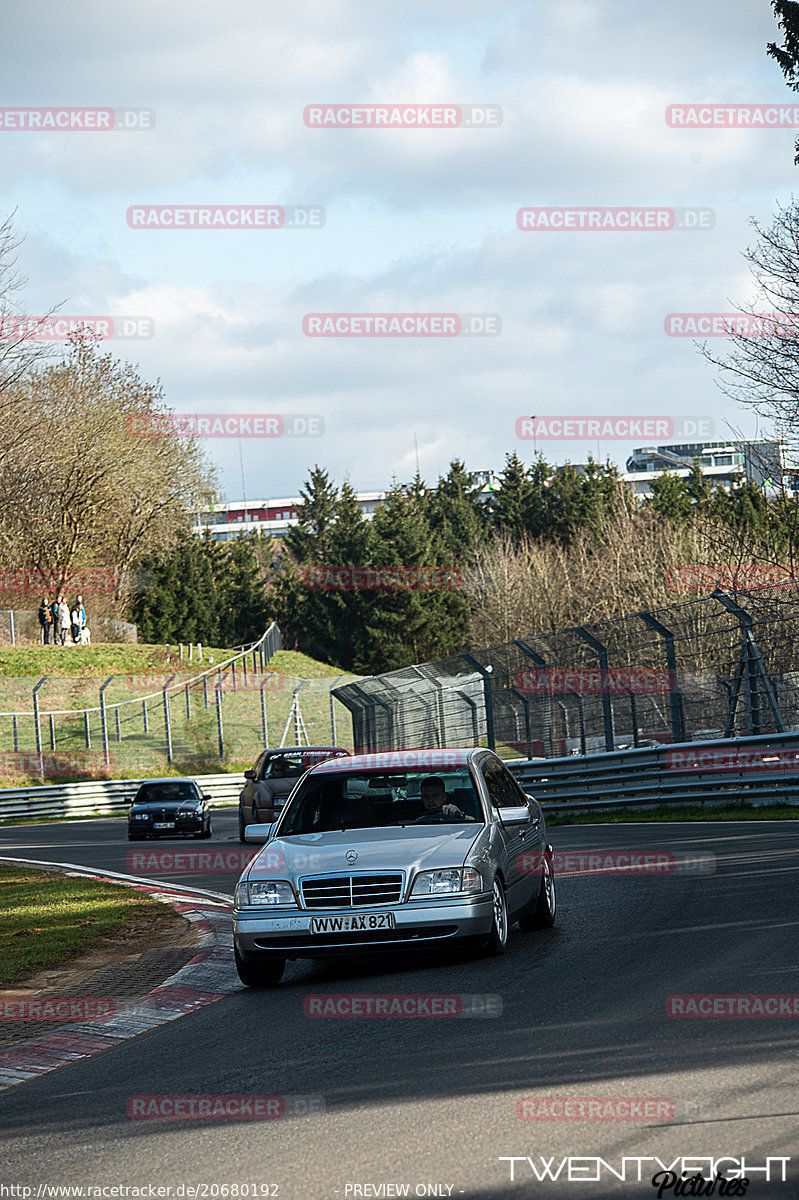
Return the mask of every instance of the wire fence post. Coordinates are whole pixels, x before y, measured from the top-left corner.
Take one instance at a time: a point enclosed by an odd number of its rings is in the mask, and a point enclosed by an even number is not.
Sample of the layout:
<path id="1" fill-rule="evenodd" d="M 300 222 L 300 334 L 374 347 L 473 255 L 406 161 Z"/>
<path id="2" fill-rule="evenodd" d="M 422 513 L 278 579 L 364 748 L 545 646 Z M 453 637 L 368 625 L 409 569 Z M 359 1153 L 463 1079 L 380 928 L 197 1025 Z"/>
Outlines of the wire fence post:
<path id="1" fill-rule="evenodd" d="M 188 722 L 191 718 L 191 707 L 189 689 L 189 684 L 187 684 L 185 688 L 185 698 L 186 716 Z"/>
<path id="2" fill-rule="evenodd" d="M 170 701 L 168 691 L 169 687 L 175 678 L 174 673 L 168 681 L 162 692 L 166 744 L 168 764 L 172 766 L 173 756 Z"/>
<path id="3" fill-rule="evenodd" d="M 116 739 L 117 743 L 121 743 L 121 727 L 120 720 L 119 707 L 117 704 L 114 709 L 115 715 L 115 719 Z"/>
<path id="4" fill-rule="evenodd" d="M 33 703 L 35 730 L 36 752 L 39 758 L 39 769 L 42 782 L 44 779 L 44 768 L 43 764 L 40 713 L 38 692 L 46 682 L 48 678 L 47 676 L 42 676 L 33 689 Z"/>
<path id="5" fill-rule="evenodd" d="M 268 730 L 265 691 L 269 679 L 273 673 L 270 673 L 270 676 L 262 682 L 260 689 L 261 712 L 263 745 L 265 749 L 268 748 Z"/>
<path id="6" fill-rule="evenodd" d="M 583 626 L 574 627 L 573 631 L 597 653 L 600 668 L 602 685 L 601 699 L 602 705 L 605 748 L 607 752 L 613 752 L 615 744 L 613 718 L 613 713 L 608 681 L 608 659 L 607 648 Z"/>
<path id="7" fill-rule="evenodd" d="M 12 646 L 15 646 L 15 630 L 13 610 L 8 610 L 10 641 Z"/>
<path id="8" fill-rule="evenodd" d="M 15 713 L 12 717 L 12 728 L 14 752 L 19 753 L 19 744 L 18 721 L 17 715 Z"/>
<path id="9" fill-rule="evenodd" d="M 50 749 L 54 751 L 56 748 L 55 726 L 53 714 L 49 714 Z"/>
<path id="10" fill-rule="evenodd" d="M 338 676 L 329 684 L 329 702 L 330 716 L 331 738 L 331 746 L 337 745 L 337 736 L 335 714 L 333 689 L 340 679 L 344 678 L 344 676 Z"/>
<path id="11" fill-rule="evenodd" d="M 486 719 L 486 735 L 488 748 L 495 752 L 496 746 L 492 686 L 492 666 L 482 666 L 472 654 L 462 654 L 461 657 L 473 667 L 481 676 L 483 680 L 485 713 Z"/>
<path id="12" fill-rule="evenodd" d="M 204 706 L 207 711 L 209 706 L 208 693 L 208 684 L 207 675 L 203 675 L 203 684 Z"/>
<path id="13" fill-rule="evenodd" d="M 91 748 L 91 738 L 89 714 L 88 710 L 84 710 L 84 733 L 86 748 L 90 750 Z"/>
<path id="14" fill-rule="evenodd" d="M 105 695 L 106 690 L 113 680 L 115 676 L 111 675 L 101 687 L 99 692 L 100 700 L 101 724 L 102 742 L 105 766 L 109 767 L 110 763 Z"/>
<path id="15" fill-rule="evenodd" d="M 215 689 L 216 697 L 216 708 L 219 756 L 220 761 L 224 761 L 224 741 L 222 711 L 222 686 L 220 682 Z"/>
<path id="16" fill-rule="evenodd" d="M 674 743 L 683 743 L 686 739 L 685 720 L 683 698 L 677 682 L 677 666 L 674 633 L 648 612 L 642 611 L 636 614 L 644 623 L 664 640 L 667 667 L 669 674 L 669 697 L 671 716 L 672 736 Z"/>
<path id="17" fill-rule="evenodd" d="M 149 732 L 149 727 L 146 700 L 142 700 L 143 731 L 147 735 Z"/>

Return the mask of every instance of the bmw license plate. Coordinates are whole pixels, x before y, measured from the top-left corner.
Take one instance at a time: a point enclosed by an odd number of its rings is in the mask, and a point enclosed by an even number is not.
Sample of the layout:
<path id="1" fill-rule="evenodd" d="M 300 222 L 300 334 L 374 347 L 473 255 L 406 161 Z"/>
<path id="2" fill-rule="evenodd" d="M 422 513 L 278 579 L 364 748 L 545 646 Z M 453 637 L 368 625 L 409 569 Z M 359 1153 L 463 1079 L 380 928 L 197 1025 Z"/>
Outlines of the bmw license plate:
<path id="1" fill-rule="evenodd" d="M 175 826 L 175 822 L 153 822 L 153 829 L 173 829 Z"/>
<path id="2" fill-rule="evenodd" d="M 395 925 L 394 913 L 370 913 L 368 914 L 350 914 L 339 916 L 313 917 L 310 921 L 310 930 L 311 934 L 346 932 L 373 931 L 384 929 L 393 929 Z"/>

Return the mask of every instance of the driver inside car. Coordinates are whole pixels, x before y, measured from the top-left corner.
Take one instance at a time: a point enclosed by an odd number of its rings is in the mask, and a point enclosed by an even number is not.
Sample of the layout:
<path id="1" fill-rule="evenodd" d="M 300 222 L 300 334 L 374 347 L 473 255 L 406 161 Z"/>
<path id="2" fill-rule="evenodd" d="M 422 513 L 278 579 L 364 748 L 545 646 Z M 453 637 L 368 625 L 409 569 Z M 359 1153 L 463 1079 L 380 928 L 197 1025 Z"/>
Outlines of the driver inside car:
<path id="1" fill-rule="evenodd" d="M 474 821 L 474 817 L 466 814 L 455 804 L 447 801 L 444 781 L 438 777 L 431 776 L 422 780 L 420 787 L 421 800 L 426 813 L 441 813 L 447 816 L 452 816 L 468 821 Z"/>

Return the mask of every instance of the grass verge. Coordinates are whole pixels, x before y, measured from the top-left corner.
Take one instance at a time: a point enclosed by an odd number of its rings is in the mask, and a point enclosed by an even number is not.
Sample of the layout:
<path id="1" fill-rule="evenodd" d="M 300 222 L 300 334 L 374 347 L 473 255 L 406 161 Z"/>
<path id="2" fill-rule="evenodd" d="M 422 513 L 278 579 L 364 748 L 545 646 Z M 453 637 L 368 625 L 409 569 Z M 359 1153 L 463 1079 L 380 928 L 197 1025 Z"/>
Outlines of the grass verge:
<path id="1" fill-rule="evenodd" d="M 0 910 L 4 914 L 0 929 L 0 987 L 10 987 L 41 969 L 65 962 L 128 923 L 146 918 L 174 918 L 174 911 L 170 906 L 151 899 L 132 889 L 95 880 L 71 877 L 21 866 L 0 865 Z"/>
<path id="2" fill-rule="evenodd" d="M 170 674 L 195 675 L 233 657 L 235 651 L 203 646 L 202 662 L 195 656 L 192 661 L 188 661 L 188 647 L 184 647 L 184 660 L 179 661 L 177 645 L 172 645 L 168 662 L 165 645 L 102 643 L 90 646 L 52 646 L 2 647 L 0 651 L 0 678 L 31 678 L 45 675 L 58 677 L 65 676 L 85 678 L 111 675 Z"/>
<path id="3" fill-rule="evenodd" d="M 799 807 L 783 805 L 756 806 L 739 804 L 726 806 L 664 806 L 643 810 L 628 809 L 623 812 L 599 811 L 570 814 L 548 814 L 546 818 L 547 826 L 610 823 L 694 821 L 710 821 L 799 819 Z"/>

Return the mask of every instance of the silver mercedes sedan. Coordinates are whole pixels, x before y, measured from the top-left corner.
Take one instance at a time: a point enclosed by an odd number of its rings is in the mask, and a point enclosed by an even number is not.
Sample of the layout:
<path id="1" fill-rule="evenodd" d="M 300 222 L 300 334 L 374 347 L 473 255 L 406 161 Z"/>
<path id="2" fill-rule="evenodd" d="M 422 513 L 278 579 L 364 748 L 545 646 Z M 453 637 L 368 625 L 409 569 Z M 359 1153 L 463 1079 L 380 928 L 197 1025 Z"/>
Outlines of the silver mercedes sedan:
<path id="1" fill-rule="evenodd" d="M 253 988 L 278 984 L 288 959 L 373 954 L 470 942 L 494 956 L 505 952 L 510 927 L 516 920 L 525 931 L 554 925 L 556 903 L 551 850 L 541 807 L 519 785 L 496 754 L 480 748 L 468 750 L 405 751 L 330 759 L 308 770 L 297 783 L 274 825 L 248 825 L 247 840 L 266 843 L 243 872 L 236 888 L 233 919 L 236 968 L 242 983 Z"/>

